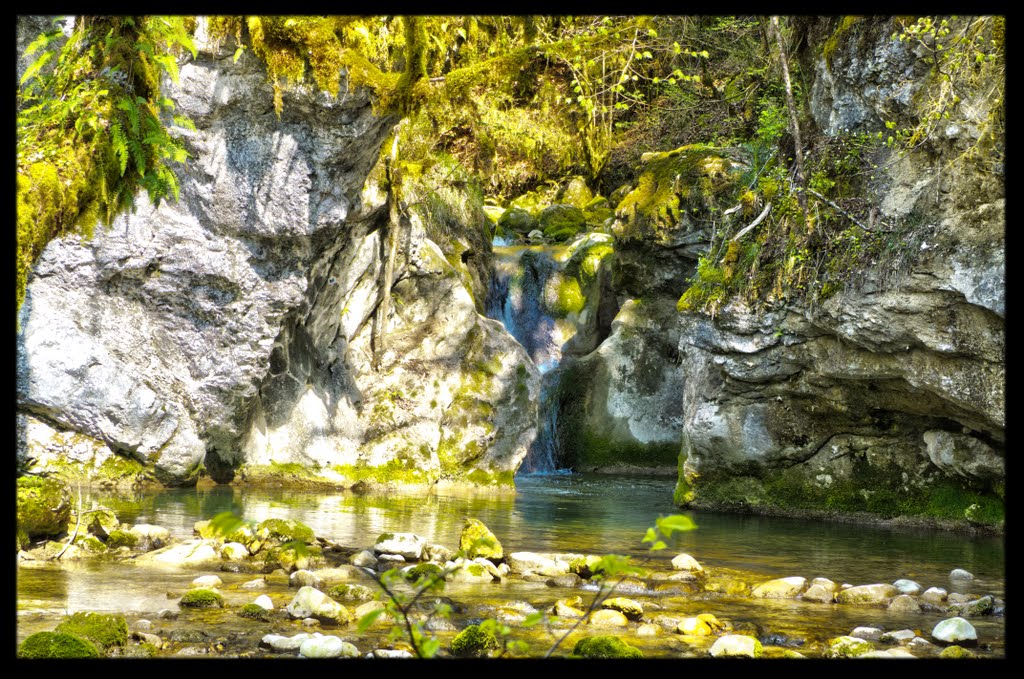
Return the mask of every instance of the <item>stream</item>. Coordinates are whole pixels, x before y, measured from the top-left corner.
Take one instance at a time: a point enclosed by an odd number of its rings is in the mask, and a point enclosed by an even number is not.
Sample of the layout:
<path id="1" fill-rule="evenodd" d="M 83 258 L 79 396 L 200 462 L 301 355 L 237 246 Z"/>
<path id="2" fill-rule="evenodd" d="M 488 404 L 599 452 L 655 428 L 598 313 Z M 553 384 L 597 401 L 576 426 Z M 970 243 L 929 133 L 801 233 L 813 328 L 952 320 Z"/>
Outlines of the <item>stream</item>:
<path id="1" fill-rule="evenodd" d="M 381 532 L 415 532 L 427 540 L 456 549 L 465 517 L 479 518 L 495 533 L 507 553 L 519 551 L 568 551 L 599 554 L 614 553 L 665 563 L 681 551 L 692 555 L 711 573 L 754 583 L 783 576 L 826 577 L 841 583 L 865 584 L 911 578 L 923 586 L 958 591 L 948 573 L 960 567 L 974 574 L 969 592 L 1004 597 L 1004 545 L 1001 537 L 963 535 L 923 529 L 893 528 L 689 511 L 698 529 L 673 536 L 668 549 L 651 554 L 640 540 L 658 516 L 678 513 L 671 503 L 673 478 L 556 473 L 518 476 L 515 495 L 497 496 L 437 493 L 426 497 L 219 487 L 165 490 L 121 496 L 99 492 L 83 493 L 83 506 L 102 505 L 114 509 L 123 523 L 153 523 L 168 528 L 174 538 L 191 539 L 194 523 L 230 510 L 246 519 L 293 518 L 309 525 L 316 534 L 343 546 L 370 547 Z M 160 609 L 177 609 L 177 599 L 201 571 L 148 569 L 100 558 L 63 564 L 20 565 L 17 571 L 17 643 L 33 632 L 51 630 L 67 612 L 90 611 L 126 614 L 130 623 L 137 618 L 156 620 Z M 707 611 L 738 626 L 748 621 L 762 629 L 815 643 L 825 637 L 847 634 L 857 625 L 876 624 L 888 629 L 917 628 L 926 638 L 933 625 L 948 616 L 938 612 L 898 615 L 879 609 L 703 594 L 693 599 L 674 597 L 659 604 L 666 612 L 675 607 L 688 616 Z M 182 609 L 174 625 L 196 625 L 236 640 L 241 648 L 255 650 L 261 630 L 230 612 L 259 594 L 234 588 L 257 575 L 221 572 L 228 608 L 209 613 Z M 522 592 L 476 586 L 449 588 L 448 595 L 469 601 L 518 598 L 550 605 L 555 597 L 586 593 L 530 584 Z M 970 618 L 982 642 L 975 653 L 999 658 L 1005 653 L 1005 618 L 1001 615 Z M 685 645 L 669 635 L 650 641 L 649 655 L 687 656 Z M 284 582 L 267 590 L 278 608 L 286 606 L 295 592 Z M 297 621 L 274 623 L 283 635 L 303 631 Z M 359 645 L 353 624 L 342 635 Z M 480 617 L 470 605 L 465 615 Z"/>

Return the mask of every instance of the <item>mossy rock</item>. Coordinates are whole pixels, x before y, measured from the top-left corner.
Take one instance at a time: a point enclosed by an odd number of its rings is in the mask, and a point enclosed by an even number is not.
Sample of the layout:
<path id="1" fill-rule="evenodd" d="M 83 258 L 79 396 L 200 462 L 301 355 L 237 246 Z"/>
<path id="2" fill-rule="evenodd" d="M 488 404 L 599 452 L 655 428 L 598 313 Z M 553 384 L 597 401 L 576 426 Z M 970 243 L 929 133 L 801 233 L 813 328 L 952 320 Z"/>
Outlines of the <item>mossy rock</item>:
<path id="1" fill-rule="evenodd" d="M 88 612 L 78 612 L 64 619 L 53 631 L 86 639 L 101 649 L 106 650 L 116 647 L 123 647 L 127 644 L 128 636 L 128 627 L 124 615 L 111 615 Z"/>
<path id="2" fill-rule="evenodd" d="M 682 223 L 686 212 L 704 212 L 713 207 L 720 196 L 736 185 L 735 176 L 730 172 L 731 162 L 723 154 L 723 149 L 695 143 L 666 152 L 644 154 L 645 165 L 639 177 L 637 186 L 619 202 L 616 208 L 616 215 L 621 224 L 618 235 L 624 239 L 661 238 Z"/>
<path id="3" fill-rule="evenodd" d="M 584 579 L 589 579 L 601 571 L 599 565 L 602 561 L 602 557 L 594 555 L 588 555 L 572 559 L 569 563 L 569 571 Z"/>
<path id="4" fill-rule="evenodd" d="M 137 546 L 140 540 L 138 535 L 129 531 L 117 529 L 111 532 L 107 539 L 107 544 L 108 548 L 127 547 L 133 549 Z"/>
<path id="5" fill-rule="evenodd" d="M 945 659 L 973 658 L 977 656 L 971 651 L 958 645 L 951 645 L 942 650 L 938 657 Z"/>
<path id="6" fill-rule="evenodd" d="M 571 234 L 568 238 L 575 235 L 586 227 L 586 216 L 580 208 L 571 205 L 555 204 L 547 207 L 539 214 L 537 227 L 548 237 L 554 239 L 556 234 Z M 561 241 L 566 239 L 562 236 Z"/>
<path id="7" fill-rule="evenodd" d="M 576 644 L 571 655 L 586 658 L 642 658 L 643 654 L 641 650 L 623 641 L 617 636 L 608 635 L 581 638 Z"/>
<path id="8" fill-rule="evenodd" d="M 327 595 L 333 599 L 340 601 L 368 601 L 373 599 L 375 595 L 375 590 L 364 585 L 356 584 L 342 583 L 331 587 L 326 591 Z"/>
<path id="9" fill-rule="evenodd" d="M 179 606 L 189 608 L 211 608 L 224 606 L 224 600 L 222 595 L 218 592 L 214 590 L 205 588 L 198 588 L 187 591 L 179 601 Z"/>
<path id="10" fill-rule="evenodd" d="M 22 476 L 17 479 L 17 526 L 30 538 L 59 535 L 65 531 L 71 515 L 71 496 L 68 487 L 59 480 L 48 478 L 29 476 Z"/>
<path id="11" fill-rule="evenodd" d="M 311 545 L 315 538 L 314 530 L 299 521 L 288 519 L 268 519 L 258 524 L 256 531 L 257 535 L 266 535 L 268 539 L 279 544 L 296 541 Z"/>
<path id="12" fill-rule="evenodd" d="M 572 178 L 557 194 L 557 198 L 561 203 L 581 208 L 586 207 L 594 197 L 585 180 L 581 177 L 577 176 Z"/>
<path id="13" fill-rule="evenodd" d="M 440 579 L 443 573 L 442 568 L 436 564 L 430 563 L 422 563 L 411 567 L 407 570 L 403 571 L 403 577 L 410 582 L 415 582 L 421 578 Z"/>
<path id="14" fill-rule="evenodd" d="M 499 643 L 493 632 L 483 629 L 478 625 L 470 625 L 455 636 L 450 645 L 450 650 L 453 656 L 460 657 L 483 657 L 490 651 L 499 648 Z"/>
<path id="15" fill-rule="evenodd" d="M 460 537 L 459 548 L 468 559 L 474 559 L 480 557 L 492 560 L 500 560 L 504 558 L 503 547 L 494 534 L 480 520 L 473 518 L 466 518 Z"/>
<path id="16" fill-rule="evenodd" d="M 531 231 L 537 228 L 537 220 L 531 213 L 523 209 L 514 207 L 505 211 L 500 218 L 498 222 L 498 228 L 507 233 L 512 232 L 520 234 L 527 234 Z"/>
<path id="17" fill-rule="evenodd" d="M 259 605 L 254 603 L 250 603 L 242 606 L 238 613 L 239 616 L 245 618 L 265 622 L 271 621 L 271 612 Z"/>
<path id="18" fill-rule="evenodd" d="M 97 648 L 89 642 L 72 634 L 57 632 L 40 632 L 30 636 L 24 640 L 18 650 L 17 657 L 29 659 L 46 659 L 99 658 L 100 654 Z"/>

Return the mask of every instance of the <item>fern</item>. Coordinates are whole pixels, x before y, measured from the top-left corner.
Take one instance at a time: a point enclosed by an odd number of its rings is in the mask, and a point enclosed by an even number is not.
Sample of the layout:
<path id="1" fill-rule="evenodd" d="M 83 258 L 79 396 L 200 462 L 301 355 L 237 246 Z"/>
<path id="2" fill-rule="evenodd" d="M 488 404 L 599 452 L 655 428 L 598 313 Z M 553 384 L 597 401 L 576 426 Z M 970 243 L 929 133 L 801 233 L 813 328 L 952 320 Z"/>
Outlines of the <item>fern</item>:
<path id="1" fill-rule="evenodd" d="M 110 128 L 112 148 L 119 161 L 120 175 L 124 176 L 127 168 L 128 154 L 127 141 L 119 123 L 113 123 Z"/>

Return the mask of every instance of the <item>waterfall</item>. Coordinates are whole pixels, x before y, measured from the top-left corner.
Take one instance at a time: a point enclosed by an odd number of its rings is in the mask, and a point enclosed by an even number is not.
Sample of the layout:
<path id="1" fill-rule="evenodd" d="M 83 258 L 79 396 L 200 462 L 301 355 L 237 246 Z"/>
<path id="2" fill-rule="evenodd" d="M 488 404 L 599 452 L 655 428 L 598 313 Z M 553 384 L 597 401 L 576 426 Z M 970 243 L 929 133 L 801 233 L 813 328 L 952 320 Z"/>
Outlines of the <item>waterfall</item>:
<path id="1" fill-rule="evenodd" d="M 493 248 L 495 259 L 494 272 L 486 304 L 487 316 L 503 323 L 507 331 L 521 343 L 542 375 L 537 436 L 520 469 L 521 473 L 558 473 L 557 416 L 557 404 L 555 397 L 559 381 L 563 338 L 555 318 L 545 308 L 545 285 L 559 266 L 552 249 L 538 246 L 503 246 L 495 244 Z"/>

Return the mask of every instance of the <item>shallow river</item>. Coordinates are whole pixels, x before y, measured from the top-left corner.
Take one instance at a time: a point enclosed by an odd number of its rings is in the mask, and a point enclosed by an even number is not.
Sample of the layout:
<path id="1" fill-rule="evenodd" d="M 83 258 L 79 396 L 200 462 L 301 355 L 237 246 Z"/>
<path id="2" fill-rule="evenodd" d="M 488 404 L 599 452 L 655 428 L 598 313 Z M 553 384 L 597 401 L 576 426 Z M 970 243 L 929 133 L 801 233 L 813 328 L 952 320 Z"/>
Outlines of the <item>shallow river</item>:
<path id="1" fill-rule="evenodd" d="M 613 553 L 667 560 L 681 551 L 693 555 L 710 573 L 727 572 L 752 583 L 783 576 L 823 577 L 854 585 L 908 579 L 958 592 L 958 586 L 947 577 L 954 567 L 974 573 L 968 592 L 1004 597 L 1004 543 L 1001 537 L 974 537 L 922 529 L 879 529 L 858 525 L 698 512 L 689 513 L 699 528 L 672 539 L 669 549 L 649 555 L 641 537 L 658 516 L 677 513 L 671 502 L 673 479 L 575 474 L 518 476 L 516 494 L 498 498 L 450 494 L 425 497 L 362 495 L 287 490 L 177 489 L 133 496 L 85 495 L 84 507 L 94 503 L 114 509 L 124 523 L 151 523 L 167 527 L 175 538 L 191 538 L 195 522 L 229 510 L 248 520 L 291 517 L 309 525 L 319 535 L 344 546 L 369 547 L 382 532 L 415 532 L 431 542 L 457 549 L 464 518 L 472 516 L 484 522 L 500 540 L 506 551 L 563 551 L 600 554 Z M 158 610 L 177 607 L 174 597 L 196 576 L 196 572 L 149 572 L 103 562 L 78 562 L 59 567 L 17 568 L 18 642 L 33 632 L 52 629 L 61 614 L 85 610 L 126 613 L 130 618 L 155 617 Z M 779 604 L 725 597 L 703 599 L 688 615 L 706 611 L 733 621 L 748 619 L 796 638 L 846 634 L 856 625 L 882 622 L 882 627 L 921 629 L 925 635 L 944 614 L 919 614 L 902 618 L 877 610 L 868 615 L 854 607 L 790 602 Z M 1003 657 L 1005 647 L 1003 616 L 972 618 L 982 643 L 981 655 Z M 227 574 L 238 580 L 252 580 L 253 575 Z"/>

